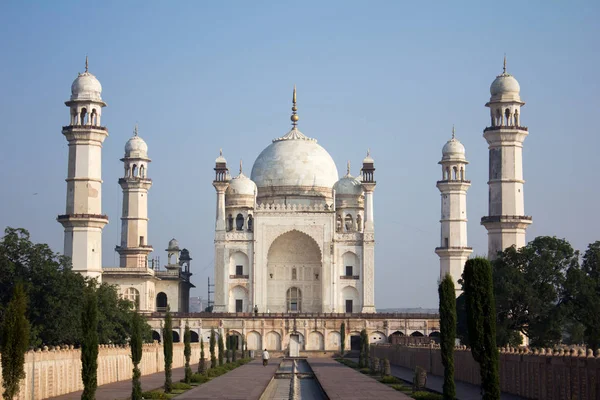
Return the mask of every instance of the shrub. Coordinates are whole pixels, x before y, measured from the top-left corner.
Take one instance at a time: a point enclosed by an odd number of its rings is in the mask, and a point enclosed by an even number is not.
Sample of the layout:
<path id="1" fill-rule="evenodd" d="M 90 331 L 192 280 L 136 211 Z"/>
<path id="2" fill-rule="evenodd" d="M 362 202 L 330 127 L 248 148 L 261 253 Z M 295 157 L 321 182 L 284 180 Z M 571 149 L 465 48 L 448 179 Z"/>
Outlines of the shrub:
<path id="1" fill-rule="evenodd" d="M 427 374 L 426 370 L 419 366 L 416 366 L 413 379 L 413 389 L 416 393 L 417 392 L 425 388 L 427 379 Z"/>
<path id="2" fill-rule="evenodd" d="M 145 399 L 153 399 L 164 400 L 169 398 L 164 392 L 160 391 L 148 391 L 142 393 L 142 397 Z"/>
<path id="3" fill-rule="evenodd" d="M 370 374 L 370 369 L 368 368 L 363 368 L 359 369 L 359 373 L 360 372 L 364 374 Z"/>
<path id="4" fill-rule="evenodd" d="M 188 384 L 183 382 L 172 383 L 172 388 L 176 390 L 188 390 L 192 388 L 191 385 Z M 191 377 L 190 378 L 191 380 Z"/>
<path id="5" fill-rule="evenodd" d="M 380 362 L 379 358 L 377 357 L 373 357 L 371 360 L 371 372 L 373 375 L 377 374 L 380 370 L 379 366 Z"/>
<path id="6" fill-rule="evenodd" d="M 381 383 L 388 384 L 398 384 L 402 382 L 396 377 L 388 375 L 389 376 L 385 376 L 381 379 Z"/>
<path id="7" fill-rule="evenodd" d="M 419 391 L 411 394 L 412 397 L 417 400 L 443 400 L 443 396 L 439 394 L 425 391 Z"/>
<path id="8" fill-rule="evenodd" d="M 389 359 L 385 358 L 383 362 L 383 367 L 382 372 L 383 376 L 387 376 L 391 375 L 391 368 L 390 364 Z"/>
<path id="9" fill-rule="evenodd" d="M 403 393 L 408 393 L 412 392 L 412 389 L 402 384 L 391 384 L 390 387 L 398 391 L 405 392 Z"/>
<path id="10" fill-rule="evenodd" d="M 192 375 L 191 380 L 192 383 L 198 383 L 200 384 L 208 382 L 210 379 L 207 375 L 199 373 Z"/>

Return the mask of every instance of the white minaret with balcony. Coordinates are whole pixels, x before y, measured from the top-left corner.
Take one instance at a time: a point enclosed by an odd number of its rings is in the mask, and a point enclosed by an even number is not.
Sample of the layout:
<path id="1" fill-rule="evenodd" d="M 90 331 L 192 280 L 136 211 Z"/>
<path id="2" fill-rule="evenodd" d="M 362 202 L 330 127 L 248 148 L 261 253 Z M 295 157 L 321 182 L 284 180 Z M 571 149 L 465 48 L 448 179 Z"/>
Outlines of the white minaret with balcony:
<path id="1" fill-rule="evenodd" d="M 488 216 L 482 218 L 481 222 L 488 231 L 488 257 L 492 259 L 496 258 L 498 253 L 509 247 L 515 245 L 518 249 L 526 244 L 526 230 L 532 221 L 531 217 L 525 215 L 524 207 L 522 151 L 523 143 L 528 134 L 528 128 L 521 126 L 521 108 L 525 103 L 521 101 L 519 84 L 515 78 L 506 72 L 506 57 L 504 63 L 503 73 L 494 80 L 490 88 L 491 97 L 486 106 L 490 108 L 491 126 L 484 129 L 484 136 L 489 146 L 489 206 Z"/>
<path id="2" fill-rule="evenodd" d="M 468 162 L 465 156 L 465 148 L 455 137 L 455 131 L 453 127 L 452 137 L 444 146 L 442 152 L 442 159 L 439 163 L 442 167 L 442 180 L 438 181 L 436 186 L 441 191 L 441 229 L 440 246 L 435 249 L 436 254 L 440 257 L 440 279 L 449 274 L 453 280 L 458 296 L 461 292 L 458 281 L 461 277 L 465 263 L 473 250 L 467 243 L 467 211 L 466 196 L 471 183 L 466 178 L 466 166 Z"/>
<path id="3" fill-rule="evenodd" d="M 363 245 L 363 269 L 362 273 L 363 277 L 362 283 L 363 287 L 363 302 L 362 313 L 375 313 L 374 290 L 374 275 L 375 261 L 374 252 L 375 248 L 374 231 L 374 201 L 373 197 L 376 186 L 376 181 L 374 178 L 375 169 L 373 160 L 368 149 L 367 155 L 363 160 L 361 172 L 361 181 L 364 192 L 364 222 Z"/>
<path id="4" fill-rule="evenodd" d="M 123 191 L 123 201 L 121 223 L 121 243 L 115 249 L 120 255 L 120 267 L 129 268 L 147 268 L 147 257 L 154 250 L 148 243 L 148 191 L 153 182 L 147 177 L 148 165 L 151 161 L 147 155 L 148 148 L 146 143 L 138 134 L 137 124 L 133 136 L 127 142 L 125 146 L 125 155 L 121 160 L 124 164 L 124 176 L 118 181 Z"/>
<path id="5" fill-rule="evenodd" d="M 86 57 L 85 73 L 80 73 L 71 86 L 71 99 L 65 103 L 70 109 L 70 124 L 63 127 L 62 132 L 68 142 L 69 147 L 67 183 L 66 208 L 65 214 L 58 216 L 57 221 L 64 226 L 64 255 L 70 257 L 74 271 L 78 272 L 87 277 L 95 278 L 101 281 L 102 267 L 102 229 L 108 222 L 108 217 L 102 214 L 101 199 L 102 186 L 101 171 L 101 159 L 102 143 L 108 135 L 106 127 L 101 126 L 102 108 L 106 106 L 101 97 L 102 86 L 95 76 L 88 72 L 88 62 Z"/>

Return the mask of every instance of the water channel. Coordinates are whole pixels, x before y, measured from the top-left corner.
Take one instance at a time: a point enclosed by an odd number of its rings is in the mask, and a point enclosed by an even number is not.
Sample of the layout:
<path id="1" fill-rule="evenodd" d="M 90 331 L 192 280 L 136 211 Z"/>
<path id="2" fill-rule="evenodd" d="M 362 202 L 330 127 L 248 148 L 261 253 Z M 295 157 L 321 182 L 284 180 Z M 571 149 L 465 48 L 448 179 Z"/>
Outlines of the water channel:
<path id="1" fill-rule="evenodd" d="M 307 360 L 299 358 L 288 358 L 282 360 L 273 378 L 261 396 L 260 400 L 327 400 L 328 398 L 322 389 L 311 368 Z"/>

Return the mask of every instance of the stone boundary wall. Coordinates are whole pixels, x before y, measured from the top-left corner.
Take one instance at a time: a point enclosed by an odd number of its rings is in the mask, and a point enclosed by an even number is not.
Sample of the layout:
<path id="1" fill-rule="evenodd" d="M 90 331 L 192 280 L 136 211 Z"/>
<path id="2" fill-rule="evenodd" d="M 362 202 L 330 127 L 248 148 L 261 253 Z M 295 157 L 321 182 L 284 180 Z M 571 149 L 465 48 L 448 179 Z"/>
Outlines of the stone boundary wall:
<path id="1" fill-rule="evenodd" d="M 499 367 L 501 391 L 531 399 L 600 400 L 600 352 L 597 351 L 595 357 L 591 350 L 575 349 L 558 350 L 546 349 L 501 349 L 499 356 Z M 410 347 L 386 345 L 371 346 L 371 357 L 388 358 L 391 364 L 413 369 L 417 366 L 424 368 L 429 374 L 443 376 L 444 371 L 439 347 Z M 455 380 L 480 386 L 479 365 L 473 358 L 469 349 L 463 346 L 455 349 L 454 355 Z"/>
<path id="2" fill-rule="evenodd" d="M 81 354 L 80 349 L 75 349 L 71 346 L 58 347 L 50 349 L 46 348 L 27 352 L 25 359 L 25 366 L 26 378 L 21 382 L 19 395 L 14 399 L 23 400 L 37 400 L 45 399 L 76 391 L 83 390 L 81 375 Z M 99 386 L 110 383 L 132 379 L 133 364 L 131 360 L 129 347 L 120 347 L 113 345 L 100 345 L 98 359 L 97 381 Z M 164 371 L 164 355 L 162 345 L 157 343 L 143 345 L 143 355 L 139 366 L 142 376 L 158 372 Z M 173 368 L 183 367 L 185 363 L 184 352 L 184 343 L 173 343 Z M 191 343 L 192 352 L 190 361 L 193 365 L 199 362 L 200 352 L 200 343 Z M 205 356 L 210 360 L 209 346 L 205 343 Z M 0 372 L 0 392 L 4 391 L 1 386 L 2 378 Z M 219 349 L 215 347 L 217 354 Z"/>

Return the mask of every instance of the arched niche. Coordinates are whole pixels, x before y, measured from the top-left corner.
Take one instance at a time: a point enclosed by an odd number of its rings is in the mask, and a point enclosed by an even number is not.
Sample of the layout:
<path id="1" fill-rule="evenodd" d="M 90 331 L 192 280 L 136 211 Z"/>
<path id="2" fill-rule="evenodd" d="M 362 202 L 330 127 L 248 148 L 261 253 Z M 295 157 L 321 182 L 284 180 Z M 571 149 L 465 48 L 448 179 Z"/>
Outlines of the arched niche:
<path id="1" fill-rule="evenodd" d="M 245 276 L 249 275 L 249 260 L 248 256 L 244 253 L 240 251 L 236 251 L 230 255 L 229 262 L 229 274 L 236 276 Z"/>
<path id="2" fill-rule="evenodd" d="M 297 312 L 322 312 L 321 294 L 322 290 L 321 284 L 322 278 L 322 257 L 320 247 L 314 239 L 305 233 L 293 229 L 281 235 L 274 240 L 269 248 L 267 259 L 267 304 L 266 309 L 272 312 L 290 312 L 287 296 L 288 290 L 293 287 L 299 289 L 302 294 L 302 303 Z"/>
<path id="3" fill-rule="evenodd" d="M 233 287 L 230 291 L 229 300 L 229 313 L 242 312 L 250 312 L 249 307 L 249 294 L 247 289 L 240 285 L 238 285 Z"/>

